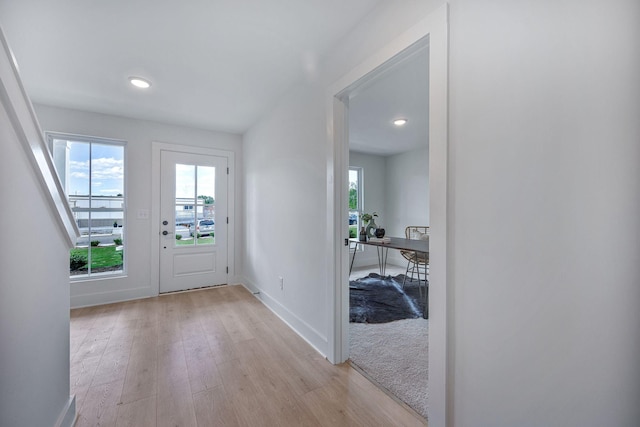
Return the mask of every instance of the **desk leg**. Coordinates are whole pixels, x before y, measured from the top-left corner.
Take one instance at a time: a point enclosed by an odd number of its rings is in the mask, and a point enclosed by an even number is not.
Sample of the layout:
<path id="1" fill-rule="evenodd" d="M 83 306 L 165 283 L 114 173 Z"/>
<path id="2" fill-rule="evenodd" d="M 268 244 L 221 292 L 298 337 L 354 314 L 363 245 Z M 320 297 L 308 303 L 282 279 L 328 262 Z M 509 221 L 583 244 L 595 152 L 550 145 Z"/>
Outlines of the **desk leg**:
<path id="1" fill-rule="evenodd" d="M 349 274 L 350 276 L 351 274 L 355 258 L 356 253 L 358 249 L 358 244 L 356 244 L 354 250 L 354 251 L 350 265 Z"/>
<path id="2" fill-rule="evenodd" d="M 377 246 L 377 251 L 379 266 L 380 275 L 383 277 L 386 277 L 386 266 L 388 254 L 388 249 L 387 247 Z"/>
<path id="3" fill-rule="evenodd" d="M 417 271 L 418 279 L 418 285 L 420 298 L 422 298 L 422 290 L 421 283 L 420 272 L 419 261 L 418 252 L 416 252 L 414 253 L 415 259 L 415 267 Z"/>

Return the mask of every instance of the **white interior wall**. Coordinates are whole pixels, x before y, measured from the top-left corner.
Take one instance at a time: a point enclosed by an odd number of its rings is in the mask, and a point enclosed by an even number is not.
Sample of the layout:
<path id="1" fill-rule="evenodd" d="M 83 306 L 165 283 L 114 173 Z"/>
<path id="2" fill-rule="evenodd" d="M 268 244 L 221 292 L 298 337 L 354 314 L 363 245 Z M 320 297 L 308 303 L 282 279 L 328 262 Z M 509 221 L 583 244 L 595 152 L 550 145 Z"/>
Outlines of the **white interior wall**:
<path id="1" fill-rule="evenodd" d="M 69 262 L 67 240 L 55 218 L 56 212 L 51 209 L 23 148 L 18 141 L 4 109 L 0 102 L 0 140 L 4 149 L 0 160 L 0 175 L 2 206 L 0 210 L 0 222 L 3 226 L 2 237 L 5 246 L 0 259 L 0 426 L 53 426 L 59 421 L 69 426 L 75 413 L 75 400 L 70 398 L 69 357 L 69 293 L 68 276 Z"/>
<path id="2" fill-rule="evenodd" d="M 385 232 L 391 236 L 404 237 L 406 225 L 429 225 L 429 158 L 428 147 L 427 147 L 386 157 L 386 169 L 387 173 L 386 184 L 387 221 L 385 223 Z M 389 262 L 399 265 L 406 266 L 406 260 L 400 255 L 399 251 L 389 251 Z"/>
<path id="3" fill-rule="evenodd" d="M 450 0 L 450 18 L 450 257 L 453 339 L 453 417 L 451 426 L 640 426 L 640 241 L 640 79 L 640 3 L 635 0 L 590 1 L 564 0 L 559 2 Z"/>
<path id="4" fill-rule="evenodd" d="M 242 240 L 241 234 L 242 230 L 241 217 L 239 213 L 242 209 L 242 153 L 241 136 L 227 133 L 195 129 L 152 122 L 40 105 L 35 105 L 36 111 L 42 130 L 126 140 L 126 195 L 127 202 L 126 225 L 126 249 L 127 273 L 125 277 L 104 278 L 99 280 L 75 281 L 71 283 L 71 307 L 77 307 L 99 304 L 158 295 L 158 283 L 151 283 L 151 239 L 152 225 L 149 219 L 137 219 L 137 211 L 142 210 L 152 211 L 158 207 L 152 205 L 151 190 L 151 144 L 155 141 L 181 145 L 221 149 L 234 152 L 236 159 L 236 167 L 232 168 L 236 181 L 236 217 L 231 219 L 230 226 L 234 226 L 238 242 Z M 241 265 L 241 244 L 235 244 L 235 271 L 230 271 L 230 283 L 237 283 Z"/>

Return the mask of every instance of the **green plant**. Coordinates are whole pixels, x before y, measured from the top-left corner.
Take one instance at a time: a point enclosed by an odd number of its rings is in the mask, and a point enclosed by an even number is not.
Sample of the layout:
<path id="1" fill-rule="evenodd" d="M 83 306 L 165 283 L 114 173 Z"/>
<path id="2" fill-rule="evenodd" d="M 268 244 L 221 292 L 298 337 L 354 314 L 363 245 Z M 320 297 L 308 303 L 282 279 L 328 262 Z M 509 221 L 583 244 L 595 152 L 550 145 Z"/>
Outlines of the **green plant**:
<path id="1" fill-rule="evenodd" d="M 349 229 L 349 238 L 356 238 L 358 234 L 355 226 L 350 226 Z"/>
<path id="2" fill-rule="evenodd" d="M 96 240 L 93 241 L 91 241 L 90 244 L 92 247 L 97 247 L 99 245 L 100 241 Z"/>
<path id="3" fill-rule="evenodd" d="M 80 269 L 86 265 L 88 261 L 87 256 L 81 253 L 75 252 L 71 252 L 70 257 L 70 269 L 71 271 L 75 271 Z"/>
<path id="4" fill-rule="evenodd" d="M 375 212 L 371 213 L 373 214 L 366 213 L 362 213 L 360 216 L 360 217 L 364 222 L 369 223 L 374 217 L 378 217 L 378 214 Z"/>
<path id="5" fill-rule="evenodd" d="M 176 240 L 180 240 L 182 239 L 182 235 L 180 234 L 176 234 L 175 236 Z"/>
<path id="6" fill-rule="evenodd" d="M 121 238 L 116 238 L 115 237 L 114 242 L 117 246 L 121 246 L 123 241 L 122 240 Z"/>

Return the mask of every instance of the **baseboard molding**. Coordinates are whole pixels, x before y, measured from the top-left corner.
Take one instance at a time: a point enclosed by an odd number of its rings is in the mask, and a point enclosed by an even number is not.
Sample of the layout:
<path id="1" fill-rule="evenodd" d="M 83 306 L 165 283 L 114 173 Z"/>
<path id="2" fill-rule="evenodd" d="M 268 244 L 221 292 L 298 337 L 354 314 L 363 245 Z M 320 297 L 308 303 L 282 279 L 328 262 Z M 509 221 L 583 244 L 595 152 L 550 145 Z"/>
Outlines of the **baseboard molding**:
<path id="1" fill-rule="evenodd" d="M 56 422 L 55 427 L 73 427 L 76 421 L 77 414 L 76 409 L 76 402 L 75 395 L 71 395 L 68 400 L 65 406 L 59 416 Z"/>
<path id="2" fill-rule="evenodd" d="M 327 337 L 323 335 L 297 316 L 290 311 L 274 298 L 250 281 L 245 278 L 239 283 L 251 292 L 268 308 L 295 332 L 310 345 L 320 354 L 324 357 L 327 355 L 328 343 Z"/>
<path id="3" fill-rule="evenodd" d="M 90 293 L 84 294 L 72 295 L 70 299 L 70 304 L 71 308 L 79 308 L 127 301 L 151 297 L 156 295 L 157 290 L 152 290 L 148 287 L 140 287 L 138 288 Z"/>

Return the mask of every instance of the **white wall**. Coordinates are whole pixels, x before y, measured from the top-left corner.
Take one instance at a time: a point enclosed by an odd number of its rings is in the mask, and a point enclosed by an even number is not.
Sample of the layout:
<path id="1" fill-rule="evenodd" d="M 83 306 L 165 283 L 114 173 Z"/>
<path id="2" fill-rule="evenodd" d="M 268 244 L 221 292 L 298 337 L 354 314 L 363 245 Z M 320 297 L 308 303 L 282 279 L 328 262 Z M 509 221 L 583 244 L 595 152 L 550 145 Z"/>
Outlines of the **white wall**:
<path id="1" fill-rule="evenodd" d="M 450 252 L 453 304 L 453 426 L 640 426 L 640 108 L 640 3 L 636 0 L 493 1 L 451 0 L 450 17 Z"/>
<path id="2" fill-rule="evenodd" d="M 404 236 L 405 227 L 409 225 L 429 225 L 429 157 L 428 148 L 420 149 L 392 156 L 386 157 L 387 173 L 386 187 L 388 208 L 387 219 L 387 231 L 394 236 Z"/>
<path id="3" fill-rule="evenodd" d="M 4 109 L 0 102 L 0 139 L 3 151 L 0 161 L 1 200 L 0 219 L 3 247 L 0 260 L 0 425 L 20 427 L 53 426 L 59 420 L 69 426 L 75 413 L 75 401 L 70 398 L 69 359 L 69 294 L 68 275 L 69 263 L 67 241 L 46 198 L 23 148 L 18 141 Z M 62 420 L 65 412 L 70 419 Z"/>
<path id="4" fill-rule="evenodd" d="M 152 205 L 151 188 L 151 164 L 152 142 L 163 142 L 182 145 L 222 149 L 236 153 L 235 177 L 236 181 L 236 212 L 241 211 L 242 195 L 242 155 L 241 136 L 232 134 L 202 130 L 86 112 L 40 105 L 35 105 L 36 111 L 42 130 L 118 139 L 127 141 L 126 152 L 126 195 L 127 199 L 126 238 L 127 273 L 126 277 L 75 282 L 71 283 L 71 306 L 75 307 L 99 304 L 157 295 L 158 283 L 151 283 L 151 239 L 152 225 L 149 220 L 137 220 L 137 210 L 145 209 L 151 212 L 158 207 Z M 235 272 L 230 270 L 230 282 L 236 283 L 241 266 L 241 244 L 235 244 Z M 237 239 L 241 241 L 242 226 L 239 213 L 230 223 L 235 227 Z"/>
<path id="5" fill-rule="evenodd" d="M 427 147 L 395 155 L 386 157 L 386 195 L 387 211 L 385 225 L 385 230 L 388 235 L 404 237 L 406 225 L 429 225 L 429 154 Z M 406 265 L 406 260 L 400 255 L 399 251 L 389 251 L 389 262 L 393 262 L 399 265 Z"/>

